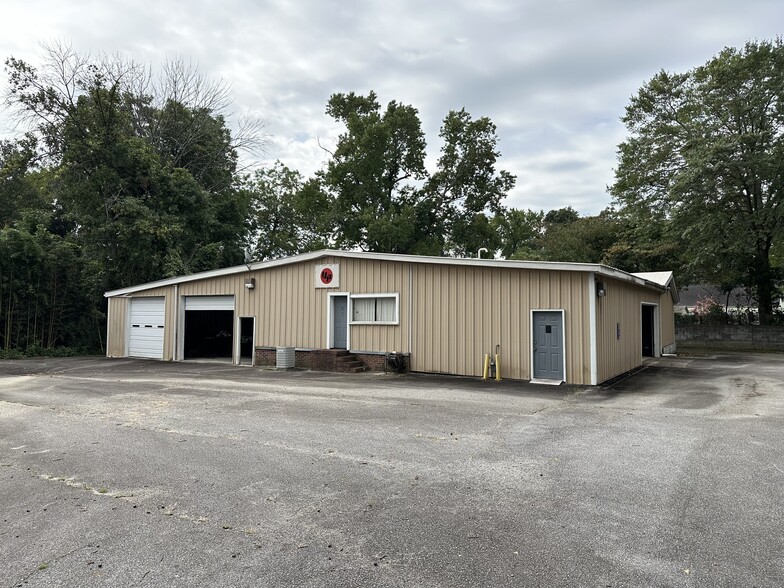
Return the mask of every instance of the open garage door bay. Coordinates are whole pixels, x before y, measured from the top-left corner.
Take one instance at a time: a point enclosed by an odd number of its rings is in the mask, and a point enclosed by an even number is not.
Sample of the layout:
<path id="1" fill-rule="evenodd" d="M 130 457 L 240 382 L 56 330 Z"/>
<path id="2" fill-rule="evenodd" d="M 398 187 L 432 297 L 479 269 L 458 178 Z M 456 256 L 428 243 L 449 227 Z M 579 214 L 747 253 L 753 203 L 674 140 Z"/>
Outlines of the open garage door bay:
<path id="1" fill-rule="evenodd" d="M 234 296 L 185 296 L 184 301 L 184 359 L 201 358 L 231 358 L 233 345 L 234 315 Z"/>

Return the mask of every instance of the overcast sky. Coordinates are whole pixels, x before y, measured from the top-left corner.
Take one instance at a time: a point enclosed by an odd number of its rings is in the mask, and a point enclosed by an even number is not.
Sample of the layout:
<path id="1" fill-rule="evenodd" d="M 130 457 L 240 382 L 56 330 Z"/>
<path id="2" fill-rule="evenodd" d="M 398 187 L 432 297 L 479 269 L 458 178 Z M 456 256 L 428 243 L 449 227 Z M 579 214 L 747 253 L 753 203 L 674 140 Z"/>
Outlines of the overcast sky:
<path id="1" fill-rule="evenodd" d="M 583 0 L 469 0 L 370 1 L 156 0 L 3 0 L 0 6 L 0 54 L 38 63 L 41 53 L 39 43 L 60 39 L 87 53 L 118 52 L 145 63 L 158 64 L 169 56 L 192 60 L 207 75 L 225 80 L 232 86 L 236 112 L 257 112 L 269 120 L 268 164 L 278 159 L 308 175 L 323 165 L 325 152 L 317 144 L 331 146 L 340 130 L 323 112 L 331 93 L 376 91 L 382 104 L 395 100 L 417 107 L 428 141 L 428 164 L 432 172 L 440 146 L 437 132 L 447 111 L 464 107 L 475 117 L 488 116 L 497 124 L 503 168 L 517 176 L 517 185 L 506 203 L 513 207 L 549 210 L 570 205 L 583 214 L 596 214 L 611 203 L 604 188 L 612 181 L 616 147 L 626 134 L 620 120 L 630 96 L 659 70 L 684 71 L 702 64 L 726 46 L 741 46 L 749 39 L 771 39 L 784 32 L 784 6 L 780 0 Z M 6 116 L 0 112 L 0 137 L 10 137 L 11 129 Z M 3 74 L 0 89 L 7 89 Z"/>

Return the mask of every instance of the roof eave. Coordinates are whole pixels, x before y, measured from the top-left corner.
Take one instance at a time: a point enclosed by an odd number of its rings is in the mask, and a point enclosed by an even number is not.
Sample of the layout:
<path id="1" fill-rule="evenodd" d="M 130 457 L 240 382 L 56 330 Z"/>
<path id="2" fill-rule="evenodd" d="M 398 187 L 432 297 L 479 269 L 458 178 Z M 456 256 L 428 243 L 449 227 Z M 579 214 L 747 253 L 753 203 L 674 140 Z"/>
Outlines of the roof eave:
<path id="1" fill-rule="evenodd" d="M 486 267 L 511 268 L 537 270 L 573 271 L 591 272 L 603 276 L 613 278 L 662 291 L 667 290 L 663 286 L 606 265 L 568 262 L 554 262 L 483 259 L 473 258 L 449 258 L 445 257 L 346 251 L 325 249 L 272 260 L 225 268 L 160 280 L 139 285 L 105 292 L 106 298 L 130 295 L 137 292 L 200 280 L 261 270 L 328 257 L 347 258 L 367 258 L 388 261 L 413 263 Z"/>

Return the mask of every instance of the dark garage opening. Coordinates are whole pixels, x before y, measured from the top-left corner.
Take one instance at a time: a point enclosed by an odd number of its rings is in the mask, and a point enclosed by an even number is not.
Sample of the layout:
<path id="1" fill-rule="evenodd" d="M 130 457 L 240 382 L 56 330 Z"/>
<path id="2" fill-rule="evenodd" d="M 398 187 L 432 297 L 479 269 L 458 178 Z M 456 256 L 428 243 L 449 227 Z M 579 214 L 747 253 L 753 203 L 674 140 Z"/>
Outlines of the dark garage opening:
<path id="1" fill-rule="evenodd" d="M 233 310 L 192 310 L 185 311 L 184 330 L 184 359 L 203 358 L 232 358 L 233 336 Z"/>
<path id="2" fill-rule="evenodd" d="M 642 307 L 642 357 L 654 357 L 654 306 L 644 305 Z"/>
<path id="3" fill-rule="evenodd" d="M 252 365 L 254 345 L 254 323 L 255 319 L 252 317 L 240 317 L 240 330 L 239 334 L 240 338 L 240 365 Z"/>

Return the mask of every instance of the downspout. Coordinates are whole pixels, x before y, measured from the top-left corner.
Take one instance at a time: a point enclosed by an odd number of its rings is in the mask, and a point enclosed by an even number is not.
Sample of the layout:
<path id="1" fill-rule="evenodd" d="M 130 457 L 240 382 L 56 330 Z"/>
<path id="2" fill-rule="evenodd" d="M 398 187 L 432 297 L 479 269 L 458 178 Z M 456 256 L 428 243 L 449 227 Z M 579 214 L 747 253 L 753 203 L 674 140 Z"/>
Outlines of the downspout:
<path id="1" fill-rule="evenodd" d="M 598 366 L 597 343 L 597 301 L 595 277 L 594 272 L 589 272 L 587 281 L 589 308 L 589 340 L 590 362 L 590 385 L 598 385 Z"/>

